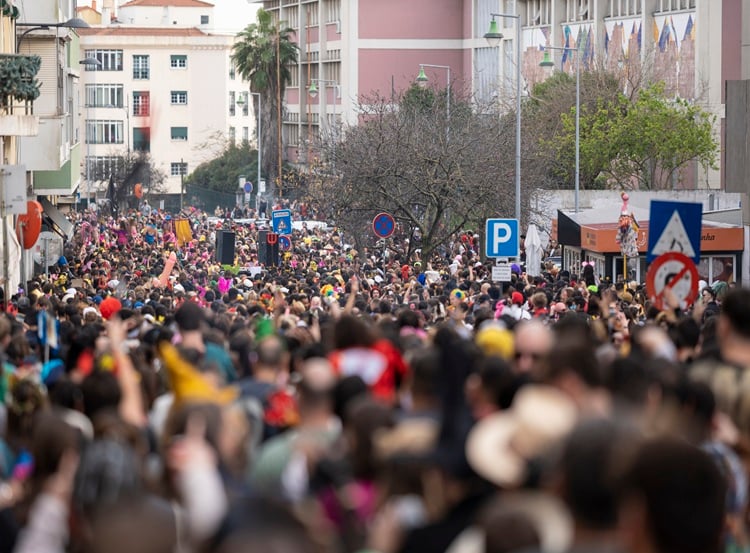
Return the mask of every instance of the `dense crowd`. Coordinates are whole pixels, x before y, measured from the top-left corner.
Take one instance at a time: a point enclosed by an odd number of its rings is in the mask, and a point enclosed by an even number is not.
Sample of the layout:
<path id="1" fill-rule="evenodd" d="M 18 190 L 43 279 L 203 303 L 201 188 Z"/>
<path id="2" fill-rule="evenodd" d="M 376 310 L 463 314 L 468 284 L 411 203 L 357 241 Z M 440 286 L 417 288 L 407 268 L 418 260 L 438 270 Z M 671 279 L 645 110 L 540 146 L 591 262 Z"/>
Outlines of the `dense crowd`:
<path id="1" fill-rule="evenodd" d="M 725 281 L 703 284 L 693 306 L 682 305 L 667 291 L 662 310 L 649 303 L 641 283 L 608 281 L 586 264 L 578 275 L 549 264 L 527 273 L 523 258 L 513 266 L 509 284 L 491 281 L 491 264 L 481 260 L 478 237 L 468 231 L 424 257 L 418 245 L 395 237 L 386 244 L 357 246 L 335 227 L 311 222 L 295 225 L 291 250 L 281 254 L 278 268 L 261 264 L 259 233 L 268 223 L 250 211 L 207 214 L 191 208 L 174 217 L 145 204 L 121 218 L 91 211 L 70 214 L 76 231 L 57 263 L 6 299 L 0 319 L 0 552 L 380 552 L 542 552 L 705 553 L 749 551 L 747 466 L 750 461 L 750 291 Z M 235 231 L 235 263 L 221 266 L 216 259 L 217 231 Z M 296 222 L 314 216 L 304 205 L 293 204 Z"/>

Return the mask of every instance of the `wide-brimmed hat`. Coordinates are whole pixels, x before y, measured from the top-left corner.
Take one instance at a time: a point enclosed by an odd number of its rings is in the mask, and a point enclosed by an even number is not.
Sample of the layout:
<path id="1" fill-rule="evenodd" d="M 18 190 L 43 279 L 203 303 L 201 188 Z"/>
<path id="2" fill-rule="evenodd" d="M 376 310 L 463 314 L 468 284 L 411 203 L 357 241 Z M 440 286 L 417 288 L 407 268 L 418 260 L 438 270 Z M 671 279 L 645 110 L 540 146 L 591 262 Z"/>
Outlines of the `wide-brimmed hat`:
<path id="1" fill-rule="evenodd" d="M 577 415 L 576 406 L 570 398 L 555 388 L 542 385 L 528 385 L 519 390 L 510 409 L 493 414 L 479 421 L 469 434 L 466 447 L 467 459 L 474 470 L 484 478 L 502 487 L 516 487 L 524 483 L 528 474 L 528 462 L 542 455 L 569 433 L 576 423 Z"/>
<path id="2" fill-rule="evenodd" d="M 485 553 L 486 536 L 487 528 L 506 517 L 520 516 L 529 522 L 539 539 L 539 547 L 533 549 L 545 553 L 561 553 L 568 551 L 573 539 L 574 522 L 568 510 L 560 499 L 545 493 L 533 491 L 503 493 L 482 510 L 477 524 L 464 531 L 451 545 L 446 553 Z"/>

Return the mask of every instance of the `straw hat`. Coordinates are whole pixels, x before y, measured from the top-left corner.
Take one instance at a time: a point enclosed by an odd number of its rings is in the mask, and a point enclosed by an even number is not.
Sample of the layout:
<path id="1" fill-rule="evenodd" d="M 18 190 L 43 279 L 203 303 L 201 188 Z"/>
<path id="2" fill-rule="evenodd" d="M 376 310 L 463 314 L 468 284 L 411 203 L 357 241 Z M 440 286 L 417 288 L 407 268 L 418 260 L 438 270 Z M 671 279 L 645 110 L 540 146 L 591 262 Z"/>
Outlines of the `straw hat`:
<path id="1" fill-rule="evenodd" d="M 456 538 L 446 553 L 484 553 L 486 540 L 485 530 L 493 524 L 507 516 L 519 515 L 528 520 L 538 536 L 540 541 L 538 550 L 543 553 L 562 553 L 568 551 L 572 543 L 574 526 L 572 517 L 561 500 L 548 494 L 534 491 L 503 493 L 485 508 L 480 518 L 480 524 L 470 527 Z"/>
<path id="2" fill-rule="evenodd" d="M 524 387 L 518 392 L 510 409 L 491 415 L 477 423 L 468 436 L 466 448 L 467 459 L 474 470 L 484 478 L 502 487 L 515 487 L 524 483 L 527 476 L 527 462 L 542 454 L 568 434 L 574 427 L 577 417 L 575 404 L 564 394 L 555 388 L 541 385 L 530 385 Z"/>

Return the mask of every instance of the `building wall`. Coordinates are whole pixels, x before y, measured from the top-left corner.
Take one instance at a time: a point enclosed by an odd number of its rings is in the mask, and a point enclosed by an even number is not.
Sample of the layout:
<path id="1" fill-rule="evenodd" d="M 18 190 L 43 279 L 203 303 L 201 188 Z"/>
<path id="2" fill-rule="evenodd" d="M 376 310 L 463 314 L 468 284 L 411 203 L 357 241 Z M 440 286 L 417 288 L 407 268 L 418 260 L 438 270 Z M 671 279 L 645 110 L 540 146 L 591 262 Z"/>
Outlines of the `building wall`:
<path id="1" fill-rule="evenodd" d="M 211 27 L 214 23 L 214 10 L 211 6 L 198 8 L 192 7 L 157 6 L 152 7 L 134 6 L 130 7 L 119 7 L 118 18 L 123 24 L 128 25 L 162 27 L 174 26 L 183 27 L 201 27 L 201 16 L 209 16 L 209 22 L 205 27 Z"/>
<path id="2" fill-rule="evenodd" d="M 470 78 L 465 77 L 471 59 L 466 53 L 464 42 L 465 29 L 469 26 L 467 0 L 410 0 L 408 10 L 403 9 L 403 3 L 398 0 L 320 0 L 311 2 L 296 0 L 280 2 L 272 0 L 264 2 L 264 7 L 295 30 L 295 38 L 300 48 L 300 61 L 284 98 L 287 117 L 282 129 L 286 158 L 293 162 L 306 162 L 309 156 L 315 157 L 314 142 L 321 131 L 331 130 L 334 124 L 355 124 L 358 118 L 358 103 L 374 96 L 390 97 L 407 89 L 414 81 L 419 71 L 419 64 L 450 65 L 453 84 L 457 87 L 469 86 Z M 341 89 L 340 99 L 331 88 L 312 99 L 306 91 L 313 79 L 333 80 Z M 447 76 L 446 69 L 428 69 L 426 74 L 437 87 L 445 87 Z"/>
<path id="3" fill-rule="evenodd" d="M 16 2 L 15 5 L 19 8 L 20 12 L 19 22 L 48 23 L 53 22 L 64 22 L 76 16 L 76 0 L 35 0 L 31 1 Z"/>
<path id="4" fill-rule="evenodd" d="M 136 31 L 123 27 L 121 31 L 111 30 L 108 35 L 84 34 L 81 46 L 82 51 L 94 49 L 114 49 L 123 51 L 123 71 L 83 71 L 84 84 L 108 84 L 123 85 L 124 107 L 86 107 L 82 117 L 94 120 L 109 120 L 122 122 L 125 136 L 122 144 L 87 144 L 88 156 L 114 156 L 134 148 L 134 129 L 145 129 L 150 141 L 150 153 L 155 165 L 167 175 L 166 186 L 167 193 L 176 194 L 180 192 L 180 176 L 171 174 L 171 163 L 186 163 L 188 172 L 219 154 L 229 136 L 230 127 L 235 127 L 236 140 L 242 140 L 244 127 L 251 141 L 255 134 L 254 117 L 251 108 L 246 116 L 242 114 L 242 106 L 236 106 L 234 117 L 229 114 L 229 91 L 235 92 L 235 100 L 249 87 L 238 77 L 230 78 L 230 52 L 234 37 L 205 35 L 197 36 L 152 36 L 147 29 Z M 135 115 L 133 109 L 133 92 L 149 92 L 150 110 L 147 116 Z M 134 79 L 133 60 L 134 55 L 149 55 L 149 79 Z M 187 105 L 172 105 L 171 98 L 172 91 L 187 92 Z M 187 68 L 171 68 L 171 55 L 184 55 L 187 59 Z M 172 127 L 187 127 L 188 140 L 172 140 Z"/>
<path id="5" fill-rule="evenodd" d="M 717 117 L 715 137 L 721 139 L 724 113 L 723 93 L 727 76 L 744 71 L 745 79 L 750 72 L 750 54 L 741 59 L 739 52 L 750 49 L 750 17 L 742 17 L 740 3 L 749 14 L 750 0 L 410 0 L 408 11 L 399 0 L 360 0 L 340 1 L 339 16 L 331 34 L 330 5 L 337 1 L 267 0 L 263 6 L 296 29 L 301 62 L 285 99 L 289 115 L 283 132 L 288 160 L 303 161 L 307 138 L 317 135 L 326 118 L 319 115 L 325 112 L 332 119 L 333 98 L 311 100 L 304 89 L 312 78 L 330 79 L 333 73 L 341 86 L 342 97 L 335 105 L 336 119 L 353 125 L 357 120 L 357 102 L 375 94 L 387 97 L 410 86 L 420 63 L 450 66 L 454 86 L 467 88 L 480 103 L 497 101 L 510 107 L 514 106 L 516 65 L 515 40 L 516 19 L 497 18 L 504 37 L 499 46 L 491 49 L 483 38 L 493 14 L 520 15 L 522 88 L 527 95 L 533 85 L 549 77 L 550 70 L 539 67 L 544 46 L 580 48 L 582 68 L 600 65 L 635 76 L 641 72 L 666 83 L 667 91 L 700 103 Z M 696 164 L 688 166 L 675 181 L 675 188 L 723 188 L 721 162 L 718 169 L 705 170 Z M 575 72 L 576 53 L 552 52 L 558 69 Z M 427 70 L 431 81 L 442 86 L 446 78 L 445 70 Z M 333 69 L 325 57 L 333 49 L 341 50 L 339 67 Z"/>

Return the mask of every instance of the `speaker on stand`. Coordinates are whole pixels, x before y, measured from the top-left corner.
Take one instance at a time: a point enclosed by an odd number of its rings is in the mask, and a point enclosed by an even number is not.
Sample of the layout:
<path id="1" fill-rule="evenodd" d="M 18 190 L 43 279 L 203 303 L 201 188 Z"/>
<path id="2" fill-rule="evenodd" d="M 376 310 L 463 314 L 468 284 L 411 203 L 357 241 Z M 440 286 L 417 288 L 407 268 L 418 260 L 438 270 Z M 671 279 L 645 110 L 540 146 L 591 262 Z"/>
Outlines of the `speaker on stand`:
<path id="1" fill-rule="evenodd" d="M 217 232 L 216 239 L 216 258 L 219 263 L 223 265 L 234 265 L 235 249 L 235 232 L 223 231 Z"/>

